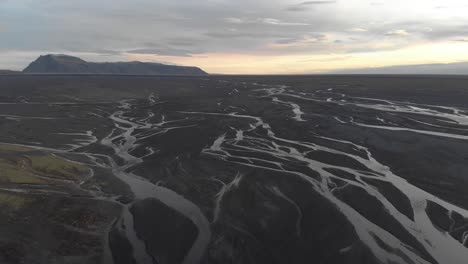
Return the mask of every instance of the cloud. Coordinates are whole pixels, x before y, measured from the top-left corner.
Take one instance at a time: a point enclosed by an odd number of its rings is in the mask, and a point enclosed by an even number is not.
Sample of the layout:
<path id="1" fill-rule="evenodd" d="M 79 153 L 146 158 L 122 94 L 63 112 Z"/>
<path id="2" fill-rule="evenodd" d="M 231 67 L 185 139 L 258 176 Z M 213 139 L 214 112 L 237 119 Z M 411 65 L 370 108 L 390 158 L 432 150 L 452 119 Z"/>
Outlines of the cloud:
<path id="1" fill-rule="evenodd" d="M 405 8 L 401 9 L 401 1 L 361 0 L 336 1 L 276 0 L 256 0 L 254 6 L 251 0 L 212 0 L 206 1 L 140 0 L 136 3 L 128 0 L 32 1 L 11 1 L 0 0 L 0 28 L 1 34 L 0 53 L 34 54 L 23 60 L 26 65 L 31 57 L 44 53 L 82 53 L 85 58 L 92 59 L 121 60 L 131 56 L 135 58 L 148 58 L 160 56 L 168 56 L 163 60 L 186 61 L 204 56 L 213 56 L 217 54 L 273 56 L 284 57 L 311 54 L 336 54 L 373 53 L 431 43 L 448 43 L 463 45 L 468 36 L 468 21 L 460 0 L 460 7 L 454 8 L 455 4 L 447 0 L 450 10 L 437 10 L 434 3 L 422 4 L 423 0 L 405 1 Z M 286 12 L 311 10 L 317 12 Z M 219 59 L 216 63 L 223 64 Z"/>
<path id="2" fill-rule="evenodd" d="M 352 28 L 348 31 L 351 32 L 367 32 L 368 30 L 367 29 L 359 28 Z"/>
<path id="3" fill-rule="evenodd" d="M 110 56 L 117 55 L 121 55 L 122 53 L 121 51 L 111 50 L 109 49 L 99 48 L 97 49 L 79 50 L 79 52 L 84 52 L 100 54 L 104 56 Z"/>
<path id="4" fill-rule="evenodd" d="M 218 32 L 209 32 L 204 35 L 208 36 L 212 38 L 226 39 L 241 38 L 258 39 L 273 38 L 279 38 L 283 37 L 283 34 L 279 33 L 256 32 L 248 32 L 228 31 L 222 31 Z"/>
<path id="5" fill-rule="evenodd" d="M 282 21 L 277 19 L 271 18 L 263 18 L 258 20 L 261 21 L 259 22 L 270 25 L 288 26 L 306 26 L 311 24 L 306 23 L 290 22 Z"/>
<path id="6" fill-rule="evenodd" d="M 383 2 L 371 2 L 370 5 L 373 6 L 382 6 L 386 4 Z"/>
<path id="7" fill-rule="evenodd" d="M 287 45 L 296 43 L 305 39 L 301 38 L 282 38 L 275 41 L 275 44 L 283 45 Z"/>
<path id="8" fill-rule="evenodd" d="M 410 35 L 407 31 L 402 29 L 397 29 L 399 30 L 392 30 L 385 33 L 386 36 L 406 36 Z"/>
<path id="9" fill-rule="evenodd" d="M 318 58 L 314 58 L 302 60 L 298 61 L 301 62 L 322 62 L 339 61 L 348 60 L 354 57 L 350 55 L 329 55 L 326 57 Z"/>
<path id="10" fill-rule="evenodd" d="M 238 24 L 242 24 L 246 22 L 244 19 L 238 18 L 234 18 L 230 17 L 232 18 L 225 18 L 225 21 L 229 22 L 227 23 Z"/>
<path id="11" fill-rule="evenodd" d="M 232 24 L 263 24 L 267 25 L 288 26 L 306 26 L 311 24 L 305 23 L 295 22 L 283 21 L 279 19 L 273 18 L 258 18 L 254 19 L 242 18 L 231 17 L 229 18 L 225 18 L 225 21 Z"/>
<path id="12" fill-rule="evenodd" d="M 315 33 L 317 34 L 310 34 L 298 37 L 292 38 L 281 38 L 275 41 L 275 44 L 284 45 L 305 45 L 317 43 L 324 42 L 327 40 L 327 36 L 324 34 Z"/>
<path id="13" fill-rule="evenodd" d="M 167 41 L 168 45 L 172 46 L 185 47 L 192 47 L 197 46 L 203 43 L 203 40 L 200 39 L 200 37 L 195 38 L 181 37 L 177 37 L 175 38 L 171 38 L 167 39 Z"/>
<path id="14" fill-rule="evenodd" d="M 461 39 L 465 39 L 468 35 L 468 22 L 467 24 L 463 24 L 455 26 L 449 25 L 435 25 L 431 27 L 431 30 L 422 31 L 421 33 L 424 38 L 431 40 Z"/>
<path id="15" fill-rule="evenodd" d="M 130 50 L 126 51 L 126 53 L 139 54 L 147 54 L 165 56 L 186 57 L 188 57 L 192 56 L 192 55 L 185 51 L 171 50 L 166 50 L 150 48 L 144 48 L 142 49 L 138 49 Z"/>
<path id="16" fill-rule="evenodd" d="M 194 54 L 198 54 L 203 52 L 199 49 L 182 49 L 170 46 L 158 45 L 159 44 L 149 43 L 145 43 L 147 47 L 129 50 L 126 50 L 125 53 L 136 54 L 146 54 L 163 56 L 174 57 L 190 57 Z"/>
<path id="17" fill-rule="evenodd" d="M 337 1 L 329 0 L 324 0 L 322 1 L 306 1 L 289 7 L 285 10 L 292 11 L 303 11 L 307 10 L 309 6 L 324 5 L 333 4 L 337 3 Z"/>
<path id="18" fill-rule="evenodd" d="M 300 5 L 314 5 L 331 4 L 338 2 L 336 1 L 330 0 L 330 1 L 325 0 L 323 1 L 306 1 L 299 4 Z"/>

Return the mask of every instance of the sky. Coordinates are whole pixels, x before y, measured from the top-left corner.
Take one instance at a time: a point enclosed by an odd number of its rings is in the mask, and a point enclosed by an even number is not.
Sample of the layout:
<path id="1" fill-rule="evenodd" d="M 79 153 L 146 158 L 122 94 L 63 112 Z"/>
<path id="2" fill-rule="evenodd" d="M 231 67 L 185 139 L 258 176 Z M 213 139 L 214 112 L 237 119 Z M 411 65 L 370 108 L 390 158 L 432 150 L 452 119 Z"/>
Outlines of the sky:
<path id="1" fill-rule="evenodd" d="M 468 0 L 320 0 L 312 1 L 274 0 L 79 0 L 0 0 L 0 69 L 21 70 L 41 54 L 66 54 L 80 57 L 89 61 L 145 61 L 198 66 L 211 73 L 240 74 L 298 74 L 323 73 L 341 70 L 403 65 L 464 62 L 468 60 Z"/>

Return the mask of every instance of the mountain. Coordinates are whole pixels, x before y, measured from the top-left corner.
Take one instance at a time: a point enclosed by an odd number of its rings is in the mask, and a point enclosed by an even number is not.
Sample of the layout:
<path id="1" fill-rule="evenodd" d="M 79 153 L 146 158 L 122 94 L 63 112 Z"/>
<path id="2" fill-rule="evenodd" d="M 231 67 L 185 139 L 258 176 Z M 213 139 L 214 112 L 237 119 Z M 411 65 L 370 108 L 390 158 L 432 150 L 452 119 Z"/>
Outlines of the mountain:
<path id="1" fill-rule="evenodd" d="M 405 65 L 397 66 L 382 67 L 370 68 L 352 69 L 346 70 L 340 70 L 332 72 L 334 74 L 413 74 L 430 75 L 434 74 L 443 75 L 468 75 L 468 62 L 456 62 L 458 63 L 434 64 Z"/>
<path id="2" fill-rule="evenodd" d="M 21 74 L 21 73 L 20 71 L 6 70 L 0 70 L 0 75 L 4 75 L 15 74 Z"/>
<path id="3" fill-rule="evenodd" d="M 170 75 L 193 76 L 202 76 L 208 74 L 199 68 L 195 67 L 179 66 L 167 65 L 159 63 L 150 63 L 134 61 L 135 62 L 117 62 L 113 63 L 107 62 L 102 63 L 88 62 L 76 57 L 65 55 L 45 55 L 38 58 L 22 71 L 25 73 L 33 73 L 44 74 L 49 73 L 58 74 L 105 74 L 128 75 Z"/>

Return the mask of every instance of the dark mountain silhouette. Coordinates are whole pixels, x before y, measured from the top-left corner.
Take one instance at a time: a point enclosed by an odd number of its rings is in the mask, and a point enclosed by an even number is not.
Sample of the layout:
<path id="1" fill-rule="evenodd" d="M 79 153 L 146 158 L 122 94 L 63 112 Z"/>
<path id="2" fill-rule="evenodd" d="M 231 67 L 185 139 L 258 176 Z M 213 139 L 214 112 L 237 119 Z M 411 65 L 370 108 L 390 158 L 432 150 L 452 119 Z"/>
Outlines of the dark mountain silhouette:
<path id="1" fill-rule="evenodd" d="M 20 71 L 6 70 L 1 70 L 0 68 L 0 75 L 16 74 L 21 74 L 21 73 Z"/>
<path id="2" fill-rule="evenodd" d="M 468 75 L 468 62 L 458 62 L 454 63 L 446 63 L 430 64 L 408 65 L 402 65 L 383 67 L 368 68 L 354 69 L 350 69 L 333 71 L 330 73 L 337 74 L 418 74 L 427 75 L 425 74 L 434 75 Z"/>
<path id="3" fill-rule="evenodd" d="M 46 56 L 41 56 L 22 71 L 25 73 L 36 73 L 40 74 L 44 73 L 63 74 L 105 74 L 128 75 L 170 75 L 193 76 L 199 76 L 206 75 L 208 74 L 199 68 L 195 67 L 179 66 L 167 65 L 159 63 L 150 63 L 134 61 L 135 62 L 117 62 L 113 63 L 107 62 L 100 63 L 88 62 L 76 57 L 65 55 L 44 55 Z"/>

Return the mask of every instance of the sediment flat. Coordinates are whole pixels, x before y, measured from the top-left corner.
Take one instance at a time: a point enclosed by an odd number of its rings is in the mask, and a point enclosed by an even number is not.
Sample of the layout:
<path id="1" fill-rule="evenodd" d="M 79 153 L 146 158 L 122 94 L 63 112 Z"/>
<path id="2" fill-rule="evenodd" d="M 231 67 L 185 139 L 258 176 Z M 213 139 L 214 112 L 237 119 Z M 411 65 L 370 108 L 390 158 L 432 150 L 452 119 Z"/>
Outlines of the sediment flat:
<path id="1" fill-rule="evenodd" d="M 345 263 L 349 264 L 398 263 L 464 263 L 468 257 L 468 179 L 468 78 L 449 76 L 216 76 L 190 77 L 110 76 L 10 76 L 0 76 L 0 234 L 0 263 L 257 263 Z"/>

